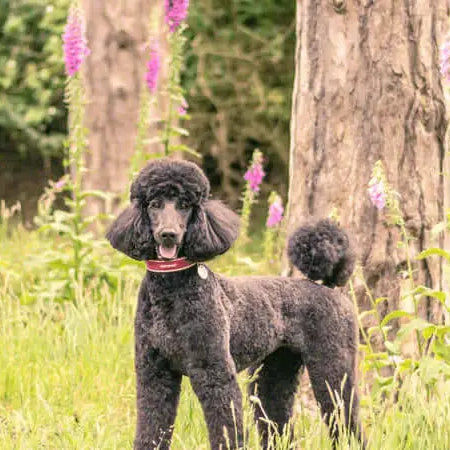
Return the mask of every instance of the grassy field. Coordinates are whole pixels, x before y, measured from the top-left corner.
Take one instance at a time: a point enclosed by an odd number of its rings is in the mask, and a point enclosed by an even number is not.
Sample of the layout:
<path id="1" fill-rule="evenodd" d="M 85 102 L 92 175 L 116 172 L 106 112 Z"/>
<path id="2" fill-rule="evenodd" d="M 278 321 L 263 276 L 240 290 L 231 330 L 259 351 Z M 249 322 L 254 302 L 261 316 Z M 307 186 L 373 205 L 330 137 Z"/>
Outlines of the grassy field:
<path id="1" fill-rule="evenodd" d="M 132 449 L 135 418 L 135 383 L 133 365 L 133 321 L 138 282 L 144 271 L 143 267 L 131 266 L 117 274 L 118 283 L 114 289 L 106 284 L 76 286 L 74 303 L 60 303 L 39 298 L 37 287 L 45 284 L 47 273 L 33 263 L 33 256 L 40 255 L 53 243 L 41 239 L 36 233 L 21 231 L 0 238 L 1 251 L 0 260 L 0 449 Z M 450 449 L 450 383 L 442 379 L 437 379 L 433 389 L 426 389 L 419 377 L 412 375 L 404 380 L 397 402 L 376 402 L 367 387 L 366 380 L 362 378 L 362 418 L 371 449 Z M 173 440 L 173 449 L 207 449 L 207 433 L 200 407 L 189 385 L 185 379 Z M 281 437 L 274 446 L 278 449 L 331 449 L 326 430 L 317 413 L 303 406 L 299 399 L 295 409 L 295 441 L 290 443 Z M 217 270 L 228 273 L 256 272 L 264 270 L 247 257 L 225 257 L 214 264 Z M 257 449 L 255 428 L 252 422 L 250 403 L 245 398 L 245 415 L 247 434 L 247 449 Z M 243 388 L 247 380 L 244 373 L 240 378 Z"/>

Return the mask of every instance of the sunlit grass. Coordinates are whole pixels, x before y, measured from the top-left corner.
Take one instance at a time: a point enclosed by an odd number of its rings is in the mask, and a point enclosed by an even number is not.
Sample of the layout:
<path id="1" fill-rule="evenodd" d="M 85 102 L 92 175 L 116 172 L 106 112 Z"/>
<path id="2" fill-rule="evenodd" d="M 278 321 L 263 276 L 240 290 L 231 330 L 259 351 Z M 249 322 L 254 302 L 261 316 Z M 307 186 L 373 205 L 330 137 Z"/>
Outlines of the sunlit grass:
<path id="1" fill-rule="evenodd" d="M 0 317 L 0 341 L 2 345 L 0 356 L 0 417 L 0 440 L 3 448 L 126 448 L 130 446 L 134 397 L 133 365 L 132 326 L 134 286 L 125 286 L 121 296 L 110 294 L 107 289 L 103 289 L 101 301 L 91 302 L 89 297 L 81 296 L 77 308 L 70 304 L 36 304 L 24 307 L 17 302 L 2 298 Z"/>
<path id="2" fill-rule="evenodd" d="M 135 384 L 133 360 L 133 323 L 138 284 L 144 268 L 132 266 L 125 271 L 116 290 L 104 284 L 94 289 L 88 286 L 76 288 L 76 304 L 43 301 L 38 299 L 26 306 L 27 290 L 32 290 L 34 281 L 45 279 L 45 273 L 27 267 L 27 258 L 38 253 L 50 245 L 34 233 L 19 231 L 1 242 L 0 271 L 0 449 L 131 449 L 135 422 Z M 450 384 L 439 380 L 434 389 L 428 392 L 416 376 L 405 379 L 397 403 L 375 404 L 367 394 L 363 399 L 362 417 L 371 449 L 450 449 Z M 200 406 L 188 383 L 185 379 L 174 434 L 173 449 L 208 449 L 207 432 Z M 277 439 L 276 449 L 331 449 L 326 429 L 317 413 L 310 411 L 299 403 L 295 407 L 294 442 L 288 442 L 286 435 Z M 257 262 L 258 246 L 247 255 L 232 253 L 213 263 L 216 270 L 230 274 L 265 273 L 272 269 Z M 247 449 L 258 449 L 256 431 L 252 420 L 250 400 L 244 398 Z M 247 380 L 244 373 L 240 380 L 244 391 Z"/>

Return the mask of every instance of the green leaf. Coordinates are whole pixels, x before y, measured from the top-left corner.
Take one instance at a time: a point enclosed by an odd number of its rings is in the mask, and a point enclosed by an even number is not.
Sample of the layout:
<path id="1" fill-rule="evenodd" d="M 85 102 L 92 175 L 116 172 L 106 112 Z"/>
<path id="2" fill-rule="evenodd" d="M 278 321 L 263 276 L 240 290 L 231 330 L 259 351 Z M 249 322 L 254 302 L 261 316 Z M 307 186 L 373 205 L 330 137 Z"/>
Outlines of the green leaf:
<path id="1" fill-rule="evenodd" d="M 402 317 L 406 317 L 410 318 L 413 316 L 409 312 L 401 310 L 395 310 L 386 315 L 383 319 L 380 326 L 384 326 L 392 320 L 395 319 Z"/>
<path id="2" fill-rule="evenodd" d="M 400 366 L 401 373 L 402 372 L 414 370 L 418 367 L 418 362 L 411 359 L 412 358 L 408 358 L 401 361 Z"/>
<path id="3" fill-rule="evenodd" d="M 420 332 L 433 325 L 429 322 L 423 319 L 419 318 L 415 318 L 408 323 L 404 325 L 403 324 L 397 333 L 397 335 L 396 339 L 402 340 L 412 332 L 416 330 Z"/>
<path id="4" fill-rule="evenodd" d="M 193 155 L 200 159 L 202 159 L 202 155 L 190 147 L 186 145 L 182 144 L 175 144 L 170 146 L 172 152 L 173 151 L 174 152 L 179 151 L 188 153 Z"/>
<path id="5" fill-rule="evenodd" d="M 438 299 L 441 303 L 445 304 L 446 296 L 444 292 L 436 290 L 433 290 L 425 286 L 419 286 L 414 289 L 404 294 L 402 297 L 403 298 L 410 296 L 425 296 L 432 297 Z"/>
<path id="6" fill-rule="evenodd" d="M 196 157 L 201 160 L 202 159 L 202 155 L 194 150 L 188 147 L 188 148 L 183 150 L 183 151 Z"/>
<path id="7" fill-rule="evenodd" d="M 397 342 L 385 341 L 384 344 L 386 348 L 391 354 L 398 355 L 401 353 L 401 349 L 399 343 Z"/>
<path id="8" fill-rule="evenodd" d="M 433 324 L 428 327 L 422 330 L 422 336 L 427 340 L 431 338 L 435 333 L 436 329 L 436 325 Z"/>
<path id="9" fill-rule="evenodd" d="M 375 304 L 377 305 L 382 302 L 388 301 L 388 298 L 386 297 L 377 297 L 379 298 L 375 299 Z"/>
<path id="10" fill-rule="evenodd" d="M 384 387 L 388 386 L 392 384 L 394 380 L 394 376 L 384 377 L 380 375 L 377 375 L 375 378 L 378 385 Z"/>
<path id="11" fill-rule="evenodd" d="M 431 357 L 423 357 L 419 363 L 419 367 L 418 371 L 420 376 L 426 385 L 433 384 L 443 375 L 448 376 L 450 375 L 450 367 L 443 360 L 439 360 Z"/>
<path id="12" fill-rule="evenodd" d="M 444 258 L 449 262 L 450 262 L 450 252 L 440 248 L 431 248 L 421 252 L 420 254 L 416 256 L 416 259 L 421 260 L 426 258 L 430 256 L 436 256 L 434 255 L 440 256 Z"/>
<path id="13" fill-rule="evenodd" d="M 104 200 L 108 200 L 112 198 L 113 195 L 114 194 L 99 190 L 85 190 L 87 191 L 83 191 L 80 195 L 81 198 L 86 198 L 90 197 L 99 198 Z"/>
<path id="14" fill-rule="evenodd" d="M 387 352 L 372 352 L 374 353 L 369 353 L 366 355 L 366 359 L 369 360 L 386 360 L 386 362 L 389 358 L 389 356 Z"/>
<path id="15" fill-rule="evenodd" d="M 443 342 L 439 339 L 435 339 L 432 344 L 432 349 L 434 354 L 440 358 L 450 363 L 450 345 L 447 344 Z"/>
<path id="16" fill-rule="evenodd" d="M 171 127 L 170 132 L 172 133 L 170 134 L 180 135 L 188 137 L 189 135 L 189 131 L 184 128 L 178 127 Z"/>
<path id="17" fill-rule="evenodd" d="M 373 333 L 378 332 L 380 332 L 380 330 L 379 326 L 372 326 L 367 329 L 367 334 L 370 338 L 371 337 Z"/>
<path id="18" fill-rule="evenodd" d="M 436 332 L 435 330 L 436 335 L 439 339 L 443 339 L 446 335 L 450 333 L 450 326 L 441 325 L 437 325 L 439 326 L 436 326 Z"/>

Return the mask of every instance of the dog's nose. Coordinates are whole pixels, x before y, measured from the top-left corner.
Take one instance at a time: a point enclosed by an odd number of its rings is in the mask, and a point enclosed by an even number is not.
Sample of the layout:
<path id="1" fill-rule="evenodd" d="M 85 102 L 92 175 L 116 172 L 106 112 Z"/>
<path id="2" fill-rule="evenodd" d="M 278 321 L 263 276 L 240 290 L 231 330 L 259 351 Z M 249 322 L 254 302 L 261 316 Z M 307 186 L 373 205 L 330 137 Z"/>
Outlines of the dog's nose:
<path id="1" fill-rule="evenodd" d="M 168 241 L 175 241 L 177 236 L 177 234 L 173 231 L 162 231 L 160 235 L 163 240 Z"/>

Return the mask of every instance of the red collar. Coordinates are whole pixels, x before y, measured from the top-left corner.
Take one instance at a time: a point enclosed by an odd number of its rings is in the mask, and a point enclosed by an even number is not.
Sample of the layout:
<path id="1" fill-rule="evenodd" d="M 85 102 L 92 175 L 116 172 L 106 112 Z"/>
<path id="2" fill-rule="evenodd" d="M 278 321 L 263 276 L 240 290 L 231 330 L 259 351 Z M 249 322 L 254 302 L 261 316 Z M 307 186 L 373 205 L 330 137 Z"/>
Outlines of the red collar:
<path id="1" fill-rule="evenodd" d="M 175 272 L 187 269 L 197 264 L 188 260 L 184 257 L 183 257 L 168 261 L 164 260 L 147 260 L 146 263 L 147 270 L 151 272 L 161 273 L 168 272 Z"/>

